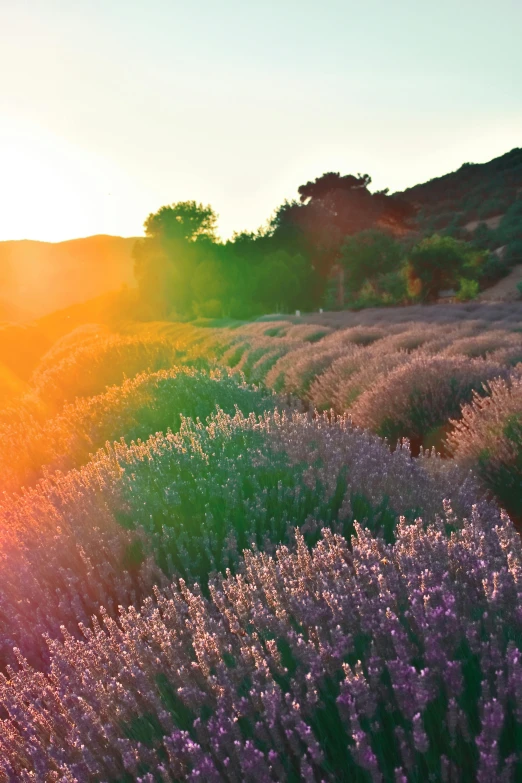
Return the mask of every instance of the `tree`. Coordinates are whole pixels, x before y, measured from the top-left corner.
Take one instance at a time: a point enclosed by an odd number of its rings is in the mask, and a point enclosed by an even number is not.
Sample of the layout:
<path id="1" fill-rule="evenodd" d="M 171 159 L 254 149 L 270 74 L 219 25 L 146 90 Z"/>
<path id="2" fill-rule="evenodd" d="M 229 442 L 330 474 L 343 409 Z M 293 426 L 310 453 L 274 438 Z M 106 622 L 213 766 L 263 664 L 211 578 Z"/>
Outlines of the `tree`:
<path id="1" fill-rule="evenodd" d="M 484 259 L 484 255 L 465 243 L 448 236 L 440 236 L 436 234 L 431 237 L 424 239 L 411 250 L 408 257 L 408 272 L 410 284 L 410 290 L 419 292 L 420 297 L 428 302 L 437 298 L 442 290 L 457 288 L 461 278 L 474 279 Z"/>
<path id="2" fill-rule="evenodd" d="M 213 242 L 217 241 L 216 227 L 217 223 L 217 216 L 211 206 L 198 203 L 192 200 L 175 203 L 169 206 L 163 206 L 155 213 L 150 213 L 144 224 L 146 237 L 157 238 L 167 242 L 172 240 L 190 242 L 203 239 L 209 240 Z"/>
<path id="3" fill-rule="evenodd" d="M 354 293 L 358 292 L 367 281 L 375 285 L 379 277 L 395 271 L 399 268 L 403 257 L 403 251 L 397 240 L 388 233 L 374 229 L 370 229 L 347 238 L 342 246 L 340 262 L 344 270 L 344 278 L 346 286 Z"/>
<path id="4" fill-rule="evenodd" d="M 311 255 L 312 263 L 323 278 L 327 278 L 333 265 L 338 262 L 342 245 L 346 237 L 374 228 L 385 227 L 390 230 L 403 230 L 409 227 L 409 221 L 416 213 L 416 208 L 408 202 L 395 196 L 389 196 L 387 190 L 371 193 L 368 188 L 371 182 L 370 176 L 366 174 L 342 176 L 338 173 L 330 172 L 297 188 L 301 201 L 287 202 L 277 211 L 272 223 L 274 237 L 289 236 L 293 230 L 293 235 Z"/>
<path id="5" fill-rule="evenodd" d="M 288 312 L 297 308 L 305 309 L 309 302 L 310 285 L 313 278 L 313 271 L 306 258 L 298 254 L 291 254 L 283 250 L 280 250 L 267 256 L 258 268 L 255 280 L 255 298 L 267 311 Z"/>
<path id="6" fill-rule="evenodd" d="M 185 201 L 162 207 L 155 213 L 150 214 L 144 224 L 146 237 L 137 241 L 134 249 L 135 273 L 142 301 L 149 309 L 152 317 L 164 317 L 173 312 L 186 315 L 191 313 L 193 297 L 192 282 L 195 269 L 211 252 L 216 240 L 216 229 L 217 217 L 212 208 L 192 201 Z"/>

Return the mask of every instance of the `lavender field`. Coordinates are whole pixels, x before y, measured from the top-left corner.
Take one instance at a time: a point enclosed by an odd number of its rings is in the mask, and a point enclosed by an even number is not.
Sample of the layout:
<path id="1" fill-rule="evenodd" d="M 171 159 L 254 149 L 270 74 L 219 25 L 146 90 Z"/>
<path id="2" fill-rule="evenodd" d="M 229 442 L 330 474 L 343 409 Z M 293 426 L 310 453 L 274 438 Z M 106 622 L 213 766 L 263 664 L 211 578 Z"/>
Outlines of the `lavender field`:
<path id="1" fill-rule="evenodd" d="M 387 308 L 321 318 L 134 323 L 82 326 L 56 340 L 0 414 L 0 721 L 0 783 L 128 783 L 309 781 L 514 783 L 522 778 L 522 322 L 521 304 Z"/>

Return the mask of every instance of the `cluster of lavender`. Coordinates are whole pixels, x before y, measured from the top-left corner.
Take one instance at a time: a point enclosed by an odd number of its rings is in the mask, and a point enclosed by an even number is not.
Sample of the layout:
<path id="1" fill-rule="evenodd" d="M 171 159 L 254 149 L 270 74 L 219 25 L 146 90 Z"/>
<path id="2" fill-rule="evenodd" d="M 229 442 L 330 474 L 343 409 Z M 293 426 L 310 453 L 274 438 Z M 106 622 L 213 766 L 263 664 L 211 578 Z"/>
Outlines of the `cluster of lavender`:
<path id="1" fill-rule="evenodd" d="M 353 353 L 359 347 L 368 346 L 384 337 L 386 333 L 382 328 L 374 327 L 355 327 L 335 332 L 329 335 L 316 344 L 307 344 L 288 352 L 276 362 L 267 374 L 265 380 L 267 385 L 279 391 L 291 392 L 300 396 L 306 395 L 314 379 L 323 373 L 338 359 L 344 355 Z"/>
<path id="2" fill-rule="evenodd" d="M 16 663 L 15 647 L 37 668 L 47 668 L 49 656 L 43 633 L 58 639 L 62 626 L 78 636 L 78 622 L 88 623 L 102 604 L 114 616 L 119 605 L 136 605 L 150 593 L 152 585 L 165 583 L 164 576 L 151 557 L 145 554 L 140 536 L 123 528 L 118 522 L 99 489 L 108 476 L 96 476 L 96 468 L 85 474 L 70 473 L 53 482 L 47 481 L 18 498 L 5 497 L 0 505 L 0 524 L 2 531 L 0 542 L 0 669 Z"/>
<path id="3" fill-rule="evenodd" d="M 112 442 L 124 436 L 128 442 L 140 438 L 146 438 L 152 433 L 179 430 L 182 416 L 205 419 L 218 407 L 231 415 L 238 408 L 246 413 L 253 411 L 259 414 L 276 406 L 275 395 L 248 386 L 238 375 L 225 370 L 201 371 L 185 367 L 175 367 L 153 373 L 142 373 L 118 386 L 111 387 L 104 393 L 87 398 L 83 397 L 65 406 L 61 411 L 51 418 L 32 415 L 13 417 L 0 428 L 0 485 L 4 491 L 15 491 L 33 485 L 45 474 L 57 470 L 65 471 L 82 465 L 108 441 Z"/>
<path id="4" fill-rule="evenodd" d="M 390 350 L 388 341 L 384 340 L 372 348 L 346 351 L 335 361 L 331 365 L 326 372 L 316 377 L 309 391 L 308 397 L 318 410 L 327 410 L 331 408 L 338 413 L 346 412 L 362 392 L 370 388 L 381 378 L 397 367 L 410 361 L 411 354 L 404 350 Z"/>
<path id="5" fill-rule="evenodd" d="M 122 383 L 126 377 L 131 378 L 140 372 L 166 369 L 175 364 L 178 354 L 175 344 L 168 340 L 142 336 L 109 334 L 95 336 L 72 346 L 62 344 L 60 356 L 54 350 L 49 357 L 45 357 L 33 374 L 32 384 L 37 395 L 48 404 L 59 406 L 78 397 L 92 396 L 103 392 L 107 386 Z"/>
<path id="6" fill-rule="evenodd" d="M 502 505 L 512 514 L 522 521 L 522 363 L 515 372 L 507 379 L 492 380 L 488 385 L 488 396 L 482 397 L 476 395 L 472 403 L 463 408 L 461 420 L 453 422 L 455 428 L 448 437 L 449 447 L 459 464 L 475 470 L 495 494 Z"/>
<path id="7" fill-rule="evenodd" d="M 50 641 L 51 667 L 47 676 L 20 662 L 20 668 L 0 678 L 0 703 L 4 711 L 0 741 L 0 780 L 4 783 L 50 781 L 89 783 L 108 780 L 242 782 L 297 781 L 400 781 L 425 780 L 474 782 L 517 781 L 522 773 L 522 650 L 522 553 L 520 539 L 506 516 L 494 527 L 476 511 L 469 520 L 457 519 L 448 504 L 443 515 L 430 524 L 399 522 L 394 544 L 388 545 L 358 526 L 351 545 L 327 528 L 311 552 L 298 531 L 294 550 L 281 546 L 274 556 L 248 551 L 238 574 L 210 580 L 208 599 L 182 581 L 146 600 L 141 609 L 122 610 L 118 623 L 105 614 L 80 641 L 67 634 L 63 642 Z"/>
<path id="8" fill-rule="evenodd" d="M 115 463 L 122 471 L 117 483 L 112 485 L 110 503 L 121 523 L 142 531 L 164 573 L 206 583 L 208 574 L 237 566 L 242 550 L 255 544 L 265 551 L 272 551 L 276 543 L 292 541 L 295 527 L 299 526 L 310 545 L 318 539 L 318 520 L 349 539 L 356 519 L 390 542 L 393 538 L 396 521 L 401 514 L 412 520 L 420 514 L 428 522 L 441 512 L 444 500 L 450 497 L 458 514 L 469 515 L 481 496 L 474 478 L 454 464 L 427 453 L 413 460 L 407 442 L 392 452 L 376 435 L 353 427 L 348 417 L 275 412 L 262 417 L 218 414 L 206 425 L 185 421 L 178 434 L 159 435 L 132 447 L 116 443 L 105 458 L 110 471 Z M 479 501 L 492 526 L 498 522 L 498 509 Z"/>
<path id="9" fill-rule="evenodd" d="M 86 624 L 101 603 L 113 617 L 119 604 L 135 604 L 165 577 L 183 576 L 189 583 L 198 579 L 205 588 L 210 572 L 238 567 L 242 549 L 253 544 L 272 552 L 276 543 L 294 541 L 294 527 L 299 526 L 311 545 L 318 539 L 320 523 L 349 538 L 356 519 L 391 542 L 398 515 L 404 514 L 411 520 L 420 514 L 428 523 L 442 510 L 444 498 L 451 498 L 457 513 L 468 517 L 477 502 L 492 527 L 500 521 L 497 508 L 480 500 L 480 492 L 473 477 L 454 463 L 429 454 L 413 460 L 406 444 L 392 452 L 376 436 L 353 428 L 348 419 L 267 413 L 261 419 L 220 413 L 206 425 L 184 421 L 179 433 L 153 436 L 148 441 L 110 446 L 80 470 L 52 477 L 16 499 L 6 497 L 0 508 L 0 630 L 2 663 L 13 661 L 12 646 L 17 646 L 36 666 L 46 666 L 46 650 L 41 633 L 57 638 L 61 624 L 75 635 L 79 619 Z"/>
<path id="10" fill-rule="evenodd" d="M 406 363 L 417 356 L 428 356 L 437 354 L 464 334 L 469 334 L 474 328 L 473 324 L 466 324 L 450 328 L 434 325 L 407 323 L 390 331 L 394 332 L 382 337 L 372 344 L 357 351 L 347 350 L 323 373 L 317 376 L 312 385 L 307 396 L 311 403 L 320 410 L 334 409 L 338 413 L 342 413 L 350 407 L 360 394 L 398 366 Z"/>
<path id="11" fill-rule="evenodd" d="M 387 325 L 356 326 L 324 334 L 310 332 L 312 325 L 290 326 L 288 322 L 254 323 L 231 331 L 221 330 L 215 338 L 226 350 L 212 355 L 220 362 L 244 371 L 248 378 L 275 390 L 295 395 L 313 408 L 341 413 L 349 411 L 358 425 L 370 428 L 394 441 L 406 436 L 414 442 L 416 451 L 420 446 L 444 448 L 444 437 L 450 428 L 449 419 L 459 417 L 461 406 L 470 402 L 473 392 L 483 393 L 483 383 L 495 377 L 505 377 L 513 366 L 522 360 L 522 350 L 517 323 L 506 322 L 498 329 L 493 318 L 490 330 L 479 320 L 452 321 L 447 324 L 406 322 Z M 210 351 L 213 343 L 211 339 L 206 344 Z M 387 403 L 385 411 L 380 402 L 384 399 Z"/>
<path id="12" fill-rule="evenodd" d="M 350 412 L 355 423 L 362 427 L 366 427 L 395 443 L 402 436 L 426 445 L 429 437 L 435 438 L 451 420 L 459 417 L 462 405 L 471 401 L 474 393 L 485 394 L 484 383 L 494 378 L 508 375 L 508 368 L 487 359 L 470 359 L 460 356 L 452 357 L 419 355 L 380 377 L 369 389 L 356 400 Z M 440 446 L 440 436 L 436 445 Z"/>
<path id="13" fill-rule="evenodd" d="M 333 331 L 308 324 L 260 323 L 216 330 L 185 324 L 137 324 L 118 336 L 91 325 L 60 341 L 43 359 L 33 378 L 35 396 L 26 400 L 15 423 L 2 425 L 0 474 L 14 482 L 25 464 L 30 481 L 45 476 L 35 488 L 0 502 L 0 722 L 0 783 L 105 783 L 177 781 L 345 781 L 405 783 L 409 781 L 514 782 L 522 777 L 522 544 L 509 518 L 484 496 L 469 467 L 476 467 L 494 491 L 519 491 L 522 448 L 519 343 L 515 312 L 490 317 L 497 327 L 484 334 L 471 306 L 457 325 L 449 310 L 446 323 L 376 323 Z M 349 416 L 271 410 L 275 398 L 232 378 L 229 372 L 169 369 L 174 362 L 205 366 L 210 359 L 320 407 L 349 411 Z M 474 397 L 449 440 L 458 459 L 449 461 L 422 449 L 413 459 L 405 434 L 425 444 Z M 52 474 L 84 463 L 91 451 L 118 437 L 78 470 Z M 395 450 L 356 422 L 398 441 Z M 39 419 L 47 402 L 57 411 L 49 423 Z M 17 458 L 7 444 L 7 431 L 18 441 Z"/>
<path id="14" fill-rule="evenodd" d="M 465 355 L 471 358 L 476 358 L 502 350 L 516 349 L 520 353 L 522 353 L 520 334 L 516 332 L 512 333 L 501 329 L 492 329 L 474 335 L 464 336 L 455 339 L 447 346 L 443 352 L 446 355 Z"/>

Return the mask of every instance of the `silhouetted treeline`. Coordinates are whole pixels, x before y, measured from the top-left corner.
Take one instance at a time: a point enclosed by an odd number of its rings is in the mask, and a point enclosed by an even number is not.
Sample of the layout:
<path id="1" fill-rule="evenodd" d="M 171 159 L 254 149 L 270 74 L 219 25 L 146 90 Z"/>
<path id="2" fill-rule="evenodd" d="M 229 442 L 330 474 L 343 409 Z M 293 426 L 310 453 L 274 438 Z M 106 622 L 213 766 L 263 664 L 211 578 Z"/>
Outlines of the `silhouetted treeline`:
<path id="1" fill-rule="evenodd" d="M 357 176 L 328 173 L 298 188 L 299 200 L 287 201 L 277 209 L 267 225 L 255 232 L 236 233 L 231 240 L 221 243 L 216 234 L 216 216 L 211 207 L 189 201 L 163 207 L 145 220 L 145 238 L 136 243 L 133 255 L 144 317 L 192 316 L 245 318 L 265 313 L 317 308 L 323 302 L 326 286 L 334 266 L 339 263 L 346 238 L 360 232 L 376 228 L 400 233 L 409 227 L 416 210 L 410 203 L 385 191 L 369 192 L 371 178 L 366 174 Z"/>

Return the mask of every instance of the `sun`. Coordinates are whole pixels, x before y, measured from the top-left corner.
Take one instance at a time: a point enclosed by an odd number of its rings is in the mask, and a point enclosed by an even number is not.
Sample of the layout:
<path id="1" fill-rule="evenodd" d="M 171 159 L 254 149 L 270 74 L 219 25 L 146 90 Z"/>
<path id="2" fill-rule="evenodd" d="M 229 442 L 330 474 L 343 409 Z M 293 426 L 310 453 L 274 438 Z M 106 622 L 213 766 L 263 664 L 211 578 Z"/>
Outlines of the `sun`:
<path id="1" fill-rule="evenodd" d="M 0 239 L 37 239 L 47 241 L 55 241 L 102 232 L 101 228 L 106 224 L 106 202 L 111 189 L 110 179 L 100 163 L 92 154 L 46 131 L 2 120 L 0 127 Z"/>

